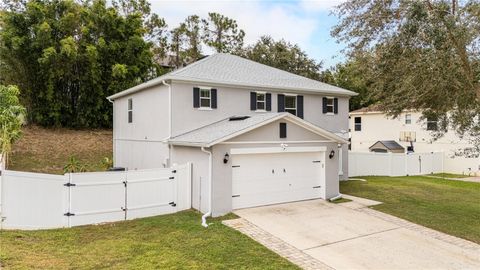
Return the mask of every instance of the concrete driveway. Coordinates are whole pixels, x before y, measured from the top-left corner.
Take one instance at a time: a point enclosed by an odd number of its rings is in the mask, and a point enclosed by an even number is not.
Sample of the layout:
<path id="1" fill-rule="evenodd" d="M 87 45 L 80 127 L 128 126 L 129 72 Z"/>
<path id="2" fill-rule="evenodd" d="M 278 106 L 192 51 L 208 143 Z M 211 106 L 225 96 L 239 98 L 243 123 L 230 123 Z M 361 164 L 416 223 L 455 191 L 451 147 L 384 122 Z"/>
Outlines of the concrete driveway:
<path id="1" fill-rule="evenodd" d="M 462 239 L 455 238 L 364 207 L 370 203 L 359 199 L 352 202 L 340 204 L 334 204 L 319 200 L 308 201 L 245 209 L 234 211 L 237 215 L 279 239 L 325 264 L 335 269 L 480 269 L 480 246 Z"/>

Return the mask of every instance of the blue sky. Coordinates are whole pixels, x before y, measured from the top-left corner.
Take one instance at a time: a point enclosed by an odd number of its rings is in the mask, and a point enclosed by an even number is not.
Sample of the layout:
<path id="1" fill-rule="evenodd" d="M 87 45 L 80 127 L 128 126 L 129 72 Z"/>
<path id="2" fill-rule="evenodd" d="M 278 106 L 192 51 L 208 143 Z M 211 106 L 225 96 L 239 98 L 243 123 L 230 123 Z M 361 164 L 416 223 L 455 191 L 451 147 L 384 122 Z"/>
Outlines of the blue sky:
<path id="1" fill-rule="evenodd" d="M 337 23 L 338 19 L 330 14 L 331 8 L 345 0 L 285 0 L 281 1 L 267 0 L 248 0 L 244 1 L 238 0 L 219 0 L 215 1 L 197 0 L 150 0 L 153 12 L 164 18 L 170 27 L 175 27 L 189 15 L 195 14 L 205 18 L 208 12 L 217 12 L 237 20 L 238 26 L 246 31 L 245 44 L 252 44 L 262 35 L 270 35 L 276 39 L 283 38 L 292 43 L 297 43 L 311 57 L 319 61 L 323 61 L 323 67 L 326 68 L 344 60 L 341 50 L 344 46 L 337 43 L 330 35 L 331 28 Z"/>

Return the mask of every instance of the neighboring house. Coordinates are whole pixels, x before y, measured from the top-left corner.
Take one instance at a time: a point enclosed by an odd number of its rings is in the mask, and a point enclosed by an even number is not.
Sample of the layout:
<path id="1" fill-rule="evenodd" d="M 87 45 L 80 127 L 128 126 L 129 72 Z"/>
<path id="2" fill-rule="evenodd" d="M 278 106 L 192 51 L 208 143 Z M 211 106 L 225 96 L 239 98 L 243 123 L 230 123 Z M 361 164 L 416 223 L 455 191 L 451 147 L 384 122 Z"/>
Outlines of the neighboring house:
<path id="1" fill-rule="evenodd" d="M 348 179 L 347 155 L 348 109 L 349 99 L 355 93 L 235 56 L 227 54 L 214 54 L 185 67 L 109 97 L 114 104 L 114 158 L 115 166 L 137 169 L 163 167 L 189 162 L 193 163 L 192 178 L 192 206 L 203 212 L 212 212 L 213 216 L 218 216 L 239 208 L 315 198 L 327 199 L 339 195 L 339 179 Z"/>
<path id="2" fill-rule="evenodd" d="M 473 149 L 471 144 L 468 141 L 457 136 L 453 130 L 449 130 L 443 137 L 435 140 L 431 133 L 437 130 L 437 123 L 436 119 L 427 119 L 421 120 L 421 113 L 414 111 L 405 111 L 396 118 L 388 117 L 377 105 L 350 112 L 350 123 L 351 151 L 358 152 L 367 152 L 372 151 L 372 147 L 378 146 L 378 141 L 383 141 L 388 140 L 396 142 L 408 152 L 424 153 L 431 152 L 444 152 L 444 171 L 454 173 L 470 174 L 472 175 L 480 173 L 480 157 L 473 151 L 469 154 L 469 150 Z M 458 156 L 459 152 L 466 152 L 468 155 Z"/>

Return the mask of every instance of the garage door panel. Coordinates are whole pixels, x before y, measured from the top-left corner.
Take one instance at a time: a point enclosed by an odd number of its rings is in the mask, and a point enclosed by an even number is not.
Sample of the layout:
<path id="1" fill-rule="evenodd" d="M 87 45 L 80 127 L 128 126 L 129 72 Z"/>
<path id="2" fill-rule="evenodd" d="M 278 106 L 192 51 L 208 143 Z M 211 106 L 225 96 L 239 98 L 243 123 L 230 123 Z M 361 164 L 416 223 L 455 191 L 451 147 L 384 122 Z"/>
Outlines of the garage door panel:
<path id="1" fill-rule="evenodd" d="M 310 153 L 286 153 L 264 154 L 238 155 L 233 157 L 232 188 L 232 203 L 234 209 L 308 199 L 321 198 L 324 180 L 323 176 L 324 174 L 322 157 L 323 153 L 318 152 Z"/>

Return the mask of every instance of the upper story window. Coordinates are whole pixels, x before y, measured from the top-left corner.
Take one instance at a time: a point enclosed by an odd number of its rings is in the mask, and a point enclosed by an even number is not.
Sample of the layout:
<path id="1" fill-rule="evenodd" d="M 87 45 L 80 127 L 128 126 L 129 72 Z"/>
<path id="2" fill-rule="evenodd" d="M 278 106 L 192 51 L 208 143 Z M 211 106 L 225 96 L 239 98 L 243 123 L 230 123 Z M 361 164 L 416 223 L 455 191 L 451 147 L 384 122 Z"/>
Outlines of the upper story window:
<path id="1" fill-rule="evenodd" d="M 193 106 L 194 108 L 205 109 L 216 109 L 217 107 L 217 89 L 206 87 L 194 87 L 193 90 Z"/>
<path id="2" fill-rule="evenodd" d="M 200 88 L 200 107 L 203 108 L 211 108 L 211 90 L 209 89 Z"/>
<path id="3" fill-rule="evenodd" d="M 334 113 L 334 99 L 332 98 L 327 98 L 327 102 L 326 106 L 327 110 L 327 113 Z"/>
<path id="4" fill-rule="evenodd" d="M 430 131 L 434 131 L 438 130 L 438 119 L 435 117 L 427 117 L 427 130 Z"/>
<path id="5" fill-rule="evenodd" d="M 338 98 L 328 97 L 323 97 L 323 113 L 326 114 L 337 114 L 338 112 Z"/>
<path id="6" fill-rule="evenodd" d="M 132 123 L 133 121 L 133 102 L 132 98 L 129 98 L 128 101 L 128 123 Z"/>
<path id="7" fill-rule="evenodd" d="M 256 92 L 256 109 L 261 111 L 266 110 L 266 93 Z"/>
<path id="8" fill-rule="evenodd" d="M 361 117 L 354 117 L 354 130 L 357 131 L 361 131 L 362 129 L 362 121 Z"/>
<path id="9" fill-rule="evenodd" d="M 411 114 L 406 114 L 405 117 L 405 124 L 409 124 L 408 125 L 412 123 L 412 118 Z"/>
<path id="10" fill-rule="evenodd" d="M 297 115 L 297 97 L 292 95 L 286 95 L 285 98 L 285 112 L 288 112 L 294 115 Z"/>

